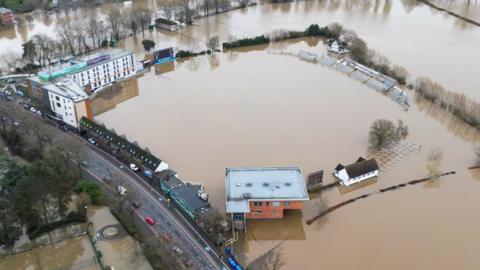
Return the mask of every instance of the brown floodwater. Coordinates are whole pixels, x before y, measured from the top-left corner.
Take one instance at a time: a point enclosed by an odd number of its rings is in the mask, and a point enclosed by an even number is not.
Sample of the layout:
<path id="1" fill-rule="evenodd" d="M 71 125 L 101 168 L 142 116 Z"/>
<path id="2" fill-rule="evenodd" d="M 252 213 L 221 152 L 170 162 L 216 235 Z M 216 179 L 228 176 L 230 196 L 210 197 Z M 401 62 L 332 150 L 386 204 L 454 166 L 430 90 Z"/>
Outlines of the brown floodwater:
<path id="1" fill-rule="evenodd" d="M 151 270 L 152 268 L 145 257 L 142 249 L 138 242 L 130 236 L 122 229 L 122 231 L 117 238 L 107 240 L 98 238 L 97 239 L 97 246 L 102 253 L 103 261 L 105 265 L 112 266 L 116 269 L 125 270 L 133 269 L 140 270 Z M 118 221 L 111 213 L 108 207 L 102 207 L 90 206 L 88 210 L 88 218 L 93 223 L 92 228 L 95 234 L 100 233 L 105 226 L 112 225 L 119 225 Z"/>
<path id="2" fill-rule="evenodd" d="M 205 43 L 211 36 L 219 36 L 222 42 L 232 37 L 244 37 L 256 35 L 279 29 L 303 29 L 313 22 L 324 26 L 337 21 L 348 28 L 352 29 L 365 39 L 371 48 L 386 56 L 391 62 L 406 67 L 414 76 L 427 76 L 444 85 L 450 90 L 464 93 L 473 98 L 480 99 L 479 89 L 476 77 L 480 60 L 480 28 L 428 7 L 413 0 L 361 0 L 339 0 L 337 1 L 306 1 L 294 3 L 274 4 L 265 4 L 197 20 L 199 26 L 193 26 L 183 29 L 177 33 L 158 31 L 149 32 L 128 38 L 120 42 L 120 46 L 135 51 L 139 59 L 143 57 L 144 51 L 140 42 L 145 38 L 154 39 L 159 48 L 169 46 L 186 49 L 199 49 L 205 47 Z M 21 43 L 37 33 L 44 33 L 55 37 L 56 15 L 44 16 L 34 16 L 32 23 L 26 23 L 13 29 L 0 31 L 0 52 L 11 50 L 21 51 Z M 480 17 L 480 4 L 475 1 L 454 1 L 436 0 L 435 3 L 478 21 Z M 104 8 L 96 8 L 67 13 L 76 20 L 87 19 L 92 13 L 98 17 L 104 16 Z M 153 9 L 160 6 L 161 1 L 149 0 L 138 0 L 131 5 L 117 4 L 118 8 L 127 8 L 133 5 L 147 6 Z M 62 13 L 58 16 L 66 16 Z"/>
<path id="3" fill-rule="evenodd" d="M 77 238 L 67 239 L 55 244 L 47 246 L 42 246 L 29 251 L 12 256 L 8 256 L 0 259 L 0 269 L 5 270 L 31 270 L 54 269 L 71 269 L 94 270 L 99 270 L 100 268 L 96 262 L 94 252 L 87 236 L 83 236 Z"/>
<path id="4" fill-rule="evenodd" d="M 480 184 L 478 175 L 467 170 L 476 161 L 471 145 L 480 142 L 480 134 L 444 112 L 421 100 L 415 101 L 408 112 L 403 112 L 396 103 L 354 80 L 323 66 L 302 61 L 294 57 L 269 53 L 280 48 L 294 51 L 302 49 L 318 53 L 324 52 L 323 43 L 315 38 L 282 43 L 266 48 L 256 48 L 175 62 L 174 71 L 162 74 L 153 69 L 138 79 L 138 95 L 97 116 L 98 120 L 131 139 L 139 142 L 163 159 L 185 180 L 205 183 L 213 205 L 219 209 L 224 210 L 224 168 L 229 167 L 256 166 L 299 166 L 305 174 L 322 169 L 326 170 L 325 183 L 334 180 L 330 173 L 339 162 L 348 163 L 367 153 L 369 125 L 378 118 L 396 121 L 401 118 L 409 128 L 410 133 L 407 140 L 422 146 L 420 153 L 413 153 L 380 176 L 377 183 L 343 195 L 335 188 L 320 196 L 312 194 L 303 212 L 289 212 L 284 220 L 250 222 L 246 237 L 235 246 L 238 255 L 247 263 L 280 242 L 286 269 L 317 269 L 321 267 L 337 269 L 476 269 L 480 260 L 475 252 L 479 238 L 476 233 L 480 220 L 478 210 Z M 426 163 L 429 150 L 439 147 L 443 152 L 442 171 L 456 170 L 457 174 L 433 183 L 408 187 L 399 191 L 378 195 L 340 209 L 309 226 L 304 223 L 327 205 L 333 205 L 344 200 L 396 184 L 427 176 Z"/>
<path id="5" fill-rule="evenodd" d="M 181 61 L 167 67 L 153 69 L 115 94 L 106 92 L 99 102 L 97 119 L 111 128 L 146 147 L 168 163 L 185 180 L 205 183 L 212 204 L 220 210 L 224 210 L 224 171 L 226 167 L 257 166 L 299 166 L 305 174 L 322 169 L 326 170 L 325 182 L 334 181 L 330 173 L 339 162 L 348 163 L 367 153 L 369 125 L 377 119 L 403 120 L 410 130 L 407 141 L 422 145 L 420 153 L 413 153 L 380 176 L 377 183 L 343 195 L 334 188 L 320 196 L 313 195 L 303 211 L 287 213 L 285 220 L 250 222 L 247 237 L 238 242 L 234 249 L 245 263 L 280 243 L 286 269 L 317 269 L 325 267 L 333 269 L 477 269 L 480 259 L 476 254 L 478 243 L 480 177 L 478 172 L 470 172 L 465 168 L 476 163 L 472 145 L 480 141 L 478 132 L 420 99 L 406 112 L 389 99 L 339 72 L 288 56 L 269 54 L 269 50 L 281 48 L 295 50 L 304 49 L 318 53 L 324 52 L 323 42 L 313 39 L 281 43 L 266 49 L 262 47 Z M 415 76 L 426 75 L 450 88 L 480 100 L 477 81 L 480 41 L 480 29 L 411 1 L 307 1 L 277 5 L 263 5 L 199 20 L 199 26 L 184 29 L 177 34 L 158 31 L 146 33 L 145 37 L 155 39 L 159 47 L 198 48 L 210 37 L 218 34 L 223 41 L 231 35 L 239 37 L 255 35 L 280 28 L 301 30 L 311 23 L 328 24 L 336 21 L 356 31 L 370 46 L 385 55 L 394 63 L 404 66 Z M 456 170 L 457 174 L 434 183 L 411 186 L 398 191 L 377 195 L 342 208 L 308 226 L 305 221 L 317 214 L 321 208 L 356 196 L 427 175 L 426 164 L 429 150 L 437 147 L 443 151 L 442 171 Z M 142 58 L 141 35 L 123 40 L 121 46 L 136 51 Z M 4 48 L 4 37 L 0 42 L 0 48 Z M 115 99 L 124 103 L 108 102 Z"/>

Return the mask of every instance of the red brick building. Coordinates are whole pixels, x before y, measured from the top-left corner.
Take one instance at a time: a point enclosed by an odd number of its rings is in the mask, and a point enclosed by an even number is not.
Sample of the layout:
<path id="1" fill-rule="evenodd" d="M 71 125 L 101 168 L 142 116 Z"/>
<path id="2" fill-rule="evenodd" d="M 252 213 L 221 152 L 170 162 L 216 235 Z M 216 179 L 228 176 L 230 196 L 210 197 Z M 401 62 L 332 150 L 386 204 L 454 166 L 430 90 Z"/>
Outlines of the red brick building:
<path id="1" fill-rule="evenodd" d="M 2 7 L 0 7 L 0 24 L 3 25 L 10 25 L 14 23 L 13 12 L 9 9 Z"/>
<path id="2" fill-rule="evenodd" d="M 298 209 L 302 209 L 305 201 L 309 200 L 304 180 L 299 168 L 285 167 L 287 168 L 274 168 L 226 168 L 226 213 L 230 214 L 233 224 L 236 229 L 246 229 L 246 219 L 272 219 L 283 218 L 284 210 Z"/>

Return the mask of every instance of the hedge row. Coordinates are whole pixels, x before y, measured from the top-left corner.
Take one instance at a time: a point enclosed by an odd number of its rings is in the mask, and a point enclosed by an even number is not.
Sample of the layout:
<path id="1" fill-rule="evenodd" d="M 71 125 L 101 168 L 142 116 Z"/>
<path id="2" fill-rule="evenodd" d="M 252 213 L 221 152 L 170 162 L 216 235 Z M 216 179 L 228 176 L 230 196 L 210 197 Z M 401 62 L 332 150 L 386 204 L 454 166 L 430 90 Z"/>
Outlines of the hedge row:
<path id="1" fill-rule="evenodd" d="M 320 27 L 316 24 L 312 24 L 303 31 L 290 31 L 286 32 L 286 35 L 282 38 L 283 40 L 288 39 L 307 37 L 319 37 L 332 38 L 332 37 L 336 38 L 333 34 L 328 27 Z M 252 46 L 256 45 L 267 44 L 271 41 L 270 37 L 265 35 L 261 35 L 251 38 L 246 38 L 237 40 L 230 42 L 226 42 L 222 43 L 223 49 L 229 49 L 247 46 Z"/>
<path id="2" fill-rule="evenodd" d="M 202 51 L 198 52 L 194 52 L 190 51 L 181 50 L 177 52 L 175 56 L 179 59 L 184 58 L 191 57 L 208 54 L 211 54 L 211 51 L 209 50 Z"/>

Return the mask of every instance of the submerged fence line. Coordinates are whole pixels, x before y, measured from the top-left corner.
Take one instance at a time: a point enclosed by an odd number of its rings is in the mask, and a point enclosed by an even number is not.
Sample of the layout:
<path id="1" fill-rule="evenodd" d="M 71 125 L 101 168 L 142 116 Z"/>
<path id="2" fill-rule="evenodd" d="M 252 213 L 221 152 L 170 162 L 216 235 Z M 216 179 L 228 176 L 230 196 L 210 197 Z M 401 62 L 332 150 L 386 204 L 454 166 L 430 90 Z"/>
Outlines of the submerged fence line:
<path id="1" fill-rule="evenodd" d="M 378 190 L 378 191 L 362 195 L 359 196 L 339 203 L 333 206 L 328 208 L 320 213 L 316 216 L 308 220 L 307 219 L 306 225 L 310 225 L 318 219 L 342 207 L 352 203 L 361 199 L 363 199 L 376 194 L 383 193 L 389 191 L 398 190 L 396 189 L 402 188 L 408 185 L 413 185 L 421 183 L 432 179 L 432 177 L 427 177 L 429 178 L 424 178 L 416 180 L 412 180 L 407 182 L 392 186 Z M 444 173 L 443 173 L 438 176 L 439 177 L 445 176 L 453 174 L 456 174 L 456 171 L 452 171 Z"/>

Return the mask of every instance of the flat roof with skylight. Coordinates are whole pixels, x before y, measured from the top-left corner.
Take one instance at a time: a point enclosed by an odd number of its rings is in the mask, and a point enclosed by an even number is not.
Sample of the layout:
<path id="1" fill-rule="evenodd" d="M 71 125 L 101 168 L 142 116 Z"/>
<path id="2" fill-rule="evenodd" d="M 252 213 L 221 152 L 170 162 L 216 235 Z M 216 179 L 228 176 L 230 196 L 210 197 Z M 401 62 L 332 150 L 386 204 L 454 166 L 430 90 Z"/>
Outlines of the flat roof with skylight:
<path id="1" fill-rule="evenodd" d="M 231 213 L 236 212 L 248 212 L 248 201 L 305 201 L 309 200 L 308 194 L 304 179 L 298 167 L 272 167 L 268 168 L 226 168 L 226 184 L 227 212 Z"/>

